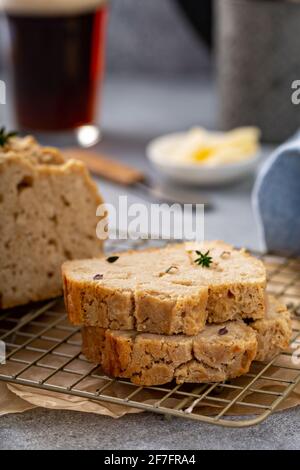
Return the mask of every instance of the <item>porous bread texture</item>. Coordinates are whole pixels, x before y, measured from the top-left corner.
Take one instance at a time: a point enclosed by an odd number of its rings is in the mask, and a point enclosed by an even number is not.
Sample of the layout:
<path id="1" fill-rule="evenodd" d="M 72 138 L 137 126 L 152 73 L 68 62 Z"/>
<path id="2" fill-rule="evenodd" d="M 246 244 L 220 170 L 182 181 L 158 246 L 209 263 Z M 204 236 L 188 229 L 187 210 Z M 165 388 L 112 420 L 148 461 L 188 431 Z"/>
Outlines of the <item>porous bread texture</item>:
<path id="1" fill-rule="evenodd" d="M 90 361 L 101 365 L 105 373 L 114 377 L 128 378 L 137 385 L 159 385 L 170 381 L 175 378 L 177 383 L 190 382 L 220 382 L 247 373 L 253 360 L 264 361 L 269 360 L 281 351 L 287 348 L 292 335 L 290 315 L 285 306 L 271 296 L 268 301 L 268 311 L 265 319 L 255 321 L 247 325 L 238 319 L 217 325 L 208 324 L 199 335 L 194 337 L 180 336 L 168 336 L 109 330 L 97 327 L 83 327 L 82 331 L 83 347 L 83 353 Z"/>
<path id="2" fill-rule="evenodd" d="M 132 290 L 126 282 L 126 289 L 122 280 L 114 281 L 112 286 L 107 283 L 103 286 L 94 281 L 95 285 L 93 291 L 83 286 L 80 290 L 64 276 L 64 282 L 65 302 L 70 321 L 75 324 L 100 325 L 105 328 L 128 330 L 136 329 L 140 331 L 149 331 L 156 333 L 172 334 L 182 332 L 189 334 L 204 328 L 207 315 L 205 309 L 207 301 L 207 290 L 200 287 L 186 286 L 176 286 L 170 285 L 165 282 L 146 283 L 136 286 L 133 280 Z"/>
<path id="3" fill-rule="evenodd" d="M 250 323 L 250 326 L 257 332 L 258 348 L 256 360 L 261 361 L 268 361 L 281 351 L 282 351 L 288 348 L 292 334 L 292 327 L 290 314 L 285 305 L 282 304 L 279 300 L 272 296 L 268 296 L 267 299 L 267 313 L 265 318 Z"/>
<path id="4" fill-rule="evenodd" d="M 165 384 L 175 379 L 177 383 L 191 382 L 195 383 L 212 382 L 220 382 L 247 373 L 255 356 L 257 347 L 256 335 L 253 330 L 239 320 L 229 322 L 217 325 L 207 325 L 199 335 L 191 337 L 181 335 L 177 336 L 168 336 L 143 333 L 108 330 L 97 327 L 83 327 L 83 352 L 90 361 L 100 363 L 105 373 L 114 377 L 129 378 L 134 384 L 147 386 Z M 226 334 L 221 334 L 224 328 L 226 328 Z"/>
<path id="5" fill-rule="evenodd" d="M 0 151 L 0 308 L 6 308 L 54 297 L 62 294 L 61 266 L 63 262 L 69 259 L 85 258 L 91 256 L 99 256 L 102 252 L 102 242 L 96 238 L 96 225 L 99 220 L 96 216 L 96 208 L 102 201 L 96 187 L 83 163 L 72 159 L 66 162 L 60 152 L 53 148 L 42 147 L 31 137 L 21 138 L 12 138 Z"/>
<path id="6" fill-rule="evenodd" d="M 231 320 L 238 316 L 244 319 L 258 319 L 264 317 L 265 309 L 266 270 L 264 264 L 259 260 L 250 254 L 244 249 L 234 249 L 232 246 L 221 241 L 212 241 L 208 242 L 204 242 L 202 251 L 209 250 L 209 254 L 213 259 L 212 269 L 210 268 L 206 271 L 202 268 L 201 276 L 205 273 L 204 279 L 201 279 L 198 271 L 194 271 L 196 281 L 201 280 L 208 288 L 207 317 L 209 323 L 216 323 Z M 199 246 L 195 243 L 186 243 L 186 249 L 194 262 L 198 255 L 196 252 Z"/>
<path id="7" fill-rule="evenodd" d="M 63 266 L 64 291 L 66 308 L 71 322 L 77 325 L 81 324 L 106 328 L 124 330 L 134 330 L 162 334 L 177 334 L 196 335 L 203 329 L 206 321 L 217 323 L 234 319 L 238 314 L 245 318 L 256 319 L 264 317 L 265 305 L 266 272 L 262 262 L 242 250 L 236 250 L 231 246 L 222 242 L 206 242 L 200 245 L 192 244 L 171 244 L 164 248 L 122 252 L 116 255 L 120 257 L 112 265 L 104 258 L 66 262 Z M 209 268 L 194 263 L 199 249 L 203 251 L 209 251 L 214 261 Z"/>

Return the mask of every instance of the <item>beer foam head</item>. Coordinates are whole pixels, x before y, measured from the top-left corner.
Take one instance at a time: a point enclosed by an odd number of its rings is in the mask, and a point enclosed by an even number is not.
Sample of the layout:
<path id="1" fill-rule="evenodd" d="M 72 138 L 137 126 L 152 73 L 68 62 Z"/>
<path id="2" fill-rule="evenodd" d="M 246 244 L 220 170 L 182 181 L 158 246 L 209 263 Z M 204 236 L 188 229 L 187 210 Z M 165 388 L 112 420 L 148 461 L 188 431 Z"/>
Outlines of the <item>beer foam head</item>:
<path id="1" fill-rule="evenodd" d="M 82 13 L 94 10 L 101 6 L 106 4 L 108 0 L 0 0 L 0 9 L 12 14 L 27 15 L 52 15 L 73 14 Z"/>

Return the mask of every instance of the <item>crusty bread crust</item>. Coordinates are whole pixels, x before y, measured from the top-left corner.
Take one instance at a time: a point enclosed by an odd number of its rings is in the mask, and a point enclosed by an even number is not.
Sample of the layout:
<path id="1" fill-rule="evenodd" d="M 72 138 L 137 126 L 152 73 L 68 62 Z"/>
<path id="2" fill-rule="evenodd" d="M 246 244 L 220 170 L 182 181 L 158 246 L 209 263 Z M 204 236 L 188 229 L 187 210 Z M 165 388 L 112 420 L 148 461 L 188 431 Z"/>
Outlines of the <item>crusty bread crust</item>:
<path id="1" fill-rule="evenodd" d="M 102 242 L 96 238 L 96 226 L 99 220 L 96 216 L 96 208 L 102 201 L 96 186 L 83 163 L 73 160 L 65 162 L 61 154 L 57 149 L 42 147 L 31 136 L 23 139 L 11 139 L 10 144 L 0 151 L 0 308 L 6 308 L 54 297 L 62 294 L 61 264 L 68 259 L 75 259 L 102 255 Z"/>
<path id="2" fill-rule="evenodd" d="M 261 361 L 268 361 L 281 351 L 282 351 L 288 348 L 292 334 L 292 327 L 290 314 L 286 307 L 272 295 L 267 298 L 267 314 L 265 318 L 250 323 L 250 326 L 257 332 L 258 348 L 256 360 Z"/>
<path id="3" fill-rule="evenodd" d="M 263 264 L 243 250 L 236 250 L 231 246 L 221 242 L 205 242 L 202 246 L 187 244 L 170 245 L 164 248 L 118 253 L 119 259 L 113 264 L 107 263 L 106 258 L 67 262 L 62 266 L 66 307 L 71 323 L 121 330 L 134 330 L 160 334 L 177 334 L 196 335 L 204 328 L 206 321 L 218 323 L 234 319 L 237 315 L 252 319 L 263 318 L 265 310 L 265 296 L 266 274 Z M 195 263 L 196 249 L 209 250 L 214 262 L 209 268 L 200 266 Z"/>
<path id="4" fill-rule="evenodd" d="M 102 365 L 104 372 L 111 376 L 130 379 L 134 384 L 147 386 L 163 384 L 175 379 L 177 383 L 190 382 L 200 383 L 205 382 L 220 382 L 247 373 L 253 360 L 263 361 L 268 360 L 288 346 L 291 336 L 291 322 L 289 313 L 285 307 L 274 298 L 269 298 L 268 312 L 265 319 L 255 321 L 247 325 L 241 320 L 235 320 L 217 325 L 207 325 L 199 335 L 193 337 L 181 336 L 169 336 L 110 330 L 97 327 L 83 327 L 82 331 L 83 347 L 83 354 L 92 362 Z"/>

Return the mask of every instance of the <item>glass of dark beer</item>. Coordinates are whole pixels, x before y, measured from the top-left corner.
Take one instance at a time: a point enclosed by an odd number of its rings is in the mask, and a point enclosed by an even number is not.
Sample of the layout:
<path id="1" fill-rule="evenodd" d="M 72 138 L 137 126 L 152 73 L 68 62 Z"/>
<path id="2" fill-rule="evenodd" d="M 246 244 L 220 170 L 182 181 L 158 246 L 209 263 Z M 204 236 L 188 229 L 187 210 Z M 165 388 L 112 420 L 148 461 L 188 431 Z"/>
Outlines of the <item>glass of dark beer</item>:
<path id="1" fill-rule="evenodd" d="M 22 130 L 63 133 L 71 131 L 83 136 L 83 144 L 94 143 L 99 133 L 97 124 L 99 91 L 103 77 L 107 7 L 107 0 L 32 0 L 4 0 L 4 7 L 7 15 L 11 41 L 11 63 L 13 75 L 14 103 L 16 125 Z M 82 129 L 86 129 L 85 133 L 79 134 Z"/>

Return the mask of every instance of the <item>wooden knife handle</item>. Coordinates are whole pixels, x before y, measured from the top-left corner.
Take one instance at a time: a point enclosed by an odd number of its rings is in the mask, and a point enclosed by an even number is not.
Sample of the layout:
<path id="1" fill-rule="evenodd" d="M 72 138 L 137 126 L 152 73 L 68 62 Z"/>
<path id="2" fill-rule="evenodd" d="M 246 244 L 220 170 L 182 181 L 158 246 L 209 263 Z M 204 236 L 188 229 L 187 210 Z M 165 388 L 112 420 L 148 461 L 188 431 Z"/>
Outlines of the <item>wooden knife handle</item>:
<path id="1" fill-rule="evenodd" d="M 132 185 L 145 179 L 145 177 L 143 173 L 124 164 L 96 152 L 77 148 L 69 148 L 62 151 L 66 159 L 76 159 L 84 162 L 89 170 L 96 175 L 117 183 L 124 185 Z"/>

